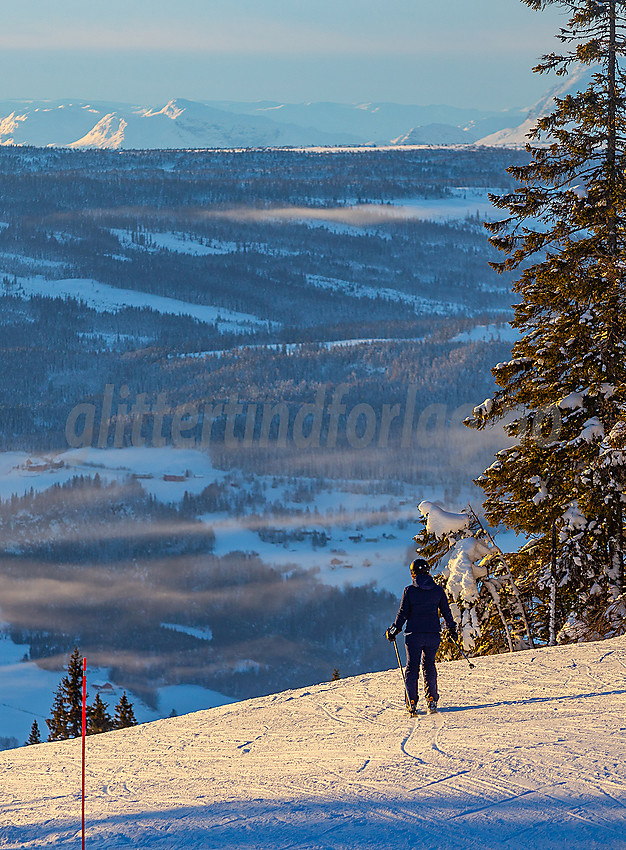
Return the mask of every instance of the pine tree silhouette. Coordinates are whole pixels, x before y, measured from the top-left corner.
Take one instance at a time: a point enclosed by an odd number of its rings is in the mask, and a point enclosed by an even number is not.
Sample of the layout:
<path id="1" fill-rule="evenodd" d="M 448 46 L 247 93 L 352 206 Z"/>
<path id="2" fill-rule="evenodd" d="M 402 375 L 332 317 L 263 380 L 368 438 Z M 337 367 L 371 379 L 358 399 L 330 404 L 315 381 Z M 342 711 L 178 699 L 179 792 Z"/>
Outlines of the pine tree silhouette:
<path id="1" fill-rule="evenodd" d="M 51 713 L 51 717 L 45 720 L 49 730 L 48 741 L 64 740 L 70 737 L 68 726 L 68 711 L 64 693 L 63 694 L 62 685 L 60 685 L 55 693 Z"/>
<path id="2" fill-rule="evenodd" d="M 97 694 L 92 705 L 87 707 L 87 734 L 92 735 L 110 731 L 114 728 L 112 719 L 110 715 L 107 711 L 108 705 L 103 702 L 99 694 Z"/>
<path id="3" fill-rule="evenodd" d="M 75 647 L 68 664 L 68 673 L 61 682 L 64 689 L 67 701 L 68 709 L 68 724 L 70 737 L 80 737 L 82 733 L 82 684 L 83 680 L 82 663 L 82 657 L 78 647 Z"/>
<path id="4" fill-rule="evenodd" d="M 26 745 L 32 745 L 41 743 L 41 737 L 39 727 L 37 721 L 38 720 L 34 720 L 31 728 L 29 736 L 27 740 Z"/>
<path id="5" fill-rule="evenodd" d="M 55 694 L 52 709 L 52 716 L 46 720 L 49 731 L 49 741 L 80 737 L 82 733 L 82 659 L 79 650 L 75 647 L 68 663 L 67 674 L 61 681 Z"/>
<path id="6" fill-rule="evenodd" d="M 134 714 L 133 704 L 128 699 L 125 690 L 115 709 L 115 715 L 113 721 L 113 727 L 117 729 L 132 727 L 138 724 Z"/>

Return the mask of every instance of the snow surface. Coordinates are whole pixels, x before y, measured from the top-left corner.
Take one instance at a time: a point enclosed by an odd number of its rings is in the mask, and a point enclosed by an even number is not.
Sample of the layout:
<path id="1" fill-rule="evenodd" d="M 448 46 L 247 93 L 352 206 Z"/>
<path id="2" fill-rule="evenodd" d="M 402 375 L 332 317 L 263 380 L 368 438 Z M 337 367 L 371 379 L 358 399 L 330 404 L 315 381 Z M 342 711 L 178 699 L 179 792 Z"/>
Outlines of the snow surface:
<path id="1" fill-rule="evenodd" d="M 579 439 L 583 440 L 587 442 L 591 442 L 596 438 L 600 438 L 604 437 L 604 425 L 598 417 L 590 417 L 583 425 L 583 429 L 581 432 Z"/>
<path id="2" fill-rule="evenodd" d="M 198 304 L 136 290 L 123 289 L 89 279 L 73 279 L 51 280 L 39 276 L 25 277 L 18 276 L 14 287 L 10 290 L 12 294 L 22 294 L 28 298 L 34 295 L 52 298 L 72 298 L 83 302 L 89 307 L 101 312 L 116 312 L 127 307 L 150 309 L 162 314 L 183 315 L 191 317 L 208 324 L 217 324 L 220 331 L 238 331 L 253 330 L 267 323 L 252 315 L 241 313 L 217 306 Z"/>
<path id="3" fill-rule="evenodd" d="M 558 408 L 572 410 L 584 407 L 584 403 L 585 393 L 572 392 L 559 401 L 557 404 Z"/>
<path id="4" fill-rule="evenodd" d="M 429 534 L 433 534 L 437 537 L 443 537 L 457 533 L 467 528 L 469 524 L 469 516 L 464 512 L 459 513 L 447 511 L 440 506 L 429 501 L 424 500 L 419 504 L 418 508 L 423 517 L 427 517 L 426 529 Z"/>
<path id="5" fill-rule="evenodd" d="M 86 819 L 88 847 L 113 849 L 196 850 L 204 848 L 376 850 L 409 846 L 432 850 L 585 848 L 626 848 L 626 712 L 626 637 L 606 641 L 479 658 L 472 672 L 464 661 L 439 664 L 440 714 L 410 719 L 405 713 L 398 669 L 295 690 L 87 739 Z M 1 845 L 8 850 L 80 846 L 80 740 L 73 740 L 0 753 Z"/>
<path id="6" fill-rule="evenodd" d="M 466 537 L 455 544 L 442 560 L 441 572 L 446 577 L 446 593 L 455 600 L 460 599 L 467 603 L 476 602 L 479 597 L 479 591 L 476 580 L 485 576 L 487 572 L 485 568 L 476 565 L 477 561 L 490 554 L 491 551 L 485 542 L 474 537 Z M 473 646 L 473 642 L 468 641 L 464 646 Z"/>
<path id="7" fill-rule="evenodd" d="M 162 628 L 189 635 L 195 637 L 200 640 L 211 641 L 213 637 L 212 631 L 209 627 L 197 628 L 186 626 L 181 624 L 167 623 L 164 622 L 160 624 Z"/>

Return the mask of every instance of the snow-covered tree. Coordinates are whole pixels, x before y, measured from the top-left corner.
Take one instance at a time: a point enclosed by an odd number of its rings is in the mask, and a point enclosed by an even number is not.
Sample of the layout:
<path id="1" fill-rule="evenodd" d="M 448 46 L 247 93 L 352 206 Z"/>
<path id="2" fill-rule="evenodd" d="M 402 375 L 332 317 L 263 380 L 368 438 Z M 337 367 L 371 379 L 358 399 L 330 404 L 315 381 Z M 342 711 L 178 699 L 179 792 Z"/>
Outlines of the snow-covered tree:
<path id="1" fill-rule="evenodd" d="M 533 639 L 520 594 L 504 555 L 472 509 L 461 513 L 451 512 L 432 502 L 422 501 L 418 507 L 423 519 L 423 530 L 414 538 L 419 554 L 431 563 L 438 561 L 439 577 L 445 588 L 464 648 L 476 654 L 500 649 L 511 651 L 531 645 Z M 442 649 L 445 655 L 454 655 L 454 645 L 444 633 Z"/>
<path id="2" fill-rule="evenodd" d="M 531 538 L 529 545 L 511 560 L 516 572 L 532 585 L 532 604 L 541 635 L 547 641 L 567 621 L 583 622 L 597 616 L 624 593 L 624 478 L 621 454 L 611 449 L 609 437 L 626 419 L 626 117 L 625 79 L 621 64 L 626 51 L 625 0 L 521 0 L 535 10 L 559 5 L 569 12 L 569 23 L 559 33 L 564 53 L 546 55 L 534 71 L 567 74 L 572 67 L 587 69 L 588 87 L 556 98 L 553 113 L 540 119 L 530 135 L 530 163 L 509 169 L 520 183 L 516 191 L 491 199 L 510 215 L 489 225 L 492 243 L 507 254 L 505 261 L 493 265 L 500 271 L 524 268 L 514 288 L 521 297 L 512 324 L 521 332 L 509 362 L 498 364 L 493 371 L 499 388 L 494 397 L 477 406 L 467 424 L 480 429 L 507 416 L 513 443 L 478 480 L 486 494 L 484 508 L 488 521 L 521 531 Z"/>

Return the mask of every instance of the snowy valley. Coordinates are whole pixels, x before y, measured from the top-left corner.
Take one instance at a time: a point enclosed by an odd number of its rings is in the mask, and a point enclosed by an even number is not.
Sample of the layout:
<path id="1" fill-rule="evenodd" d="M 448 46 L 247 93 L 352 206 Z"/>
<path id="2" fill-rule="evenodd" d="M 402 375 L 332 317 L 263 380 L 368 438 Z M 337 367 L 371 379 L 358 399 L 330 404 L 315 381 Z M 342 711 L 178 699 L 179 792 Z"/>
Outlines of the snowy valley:
<path id="1" fill-rule="evenodd" d="M 0 210 L 1 340 L 5 369 L 0 378 L 1 431 L 0 479 L 2 666 L 1 737 L 5 746 L 24 743 L 34 716 L 44 735 L 53 692 L 72 648 L 79 643 L 111 706 L 126 687 L 142 721 L 328 679 L 387 667 L 388 646 L 381 638 L 404 582 L 422 498 L 439 499 L 459 508 L 477 496 L 469 483 L 506 439 L 501 432 L 471 437 L 460 422 L 491 389 L 490 364 L 510 351 L 508 279 L 490 275 L 482 221 L 493 214 L 487 192 L 508 186 L 504 165 L 510 153 L 442 150 L 354 151 L 132 152 L 2 148 L 0 159 L 6 193 Z M 319 412 L 319 443 L 300 448 L 312 422 L 306 410 Z M 350 411 L 365 409 L 369 435 Z M 240 633 L 241 611 L 251 634 Z M 347 651 L 359 632 L 359 652 Z M 298 619 L 307 599 L 306 627 Z"/>

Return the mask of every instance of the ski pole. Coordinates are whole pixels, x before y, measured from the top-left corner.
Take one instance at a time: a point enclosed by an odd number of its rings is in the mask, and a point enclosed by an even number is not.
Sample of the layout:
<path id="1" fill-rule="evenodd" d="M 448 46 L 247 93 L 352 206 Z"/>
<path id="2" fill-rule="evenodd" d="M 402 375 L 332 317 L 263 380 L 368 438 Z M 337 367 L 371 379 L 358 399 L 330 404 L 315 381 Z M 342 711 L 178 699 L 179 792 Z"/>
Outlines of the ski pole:
<path id="1" fill-rule="evenodd" d="M 410 709 L 411 702 L 409 696 L 406 684 L 406 680 L 397 645 L 394 637 L 392 641 L 393 643 L 397 658 L 399 667 L 401 674 L 405 693 L 406 705 Z"/>
<path id="2" fill-rule="evenodd" d="M 465 660 L 468 662 L 470 669 L 475 669 L 476 665 L 471 662 L 463 650 L 461 645 L 459 644 L 457 640 L 453 638 L 454 642 Z"/>

